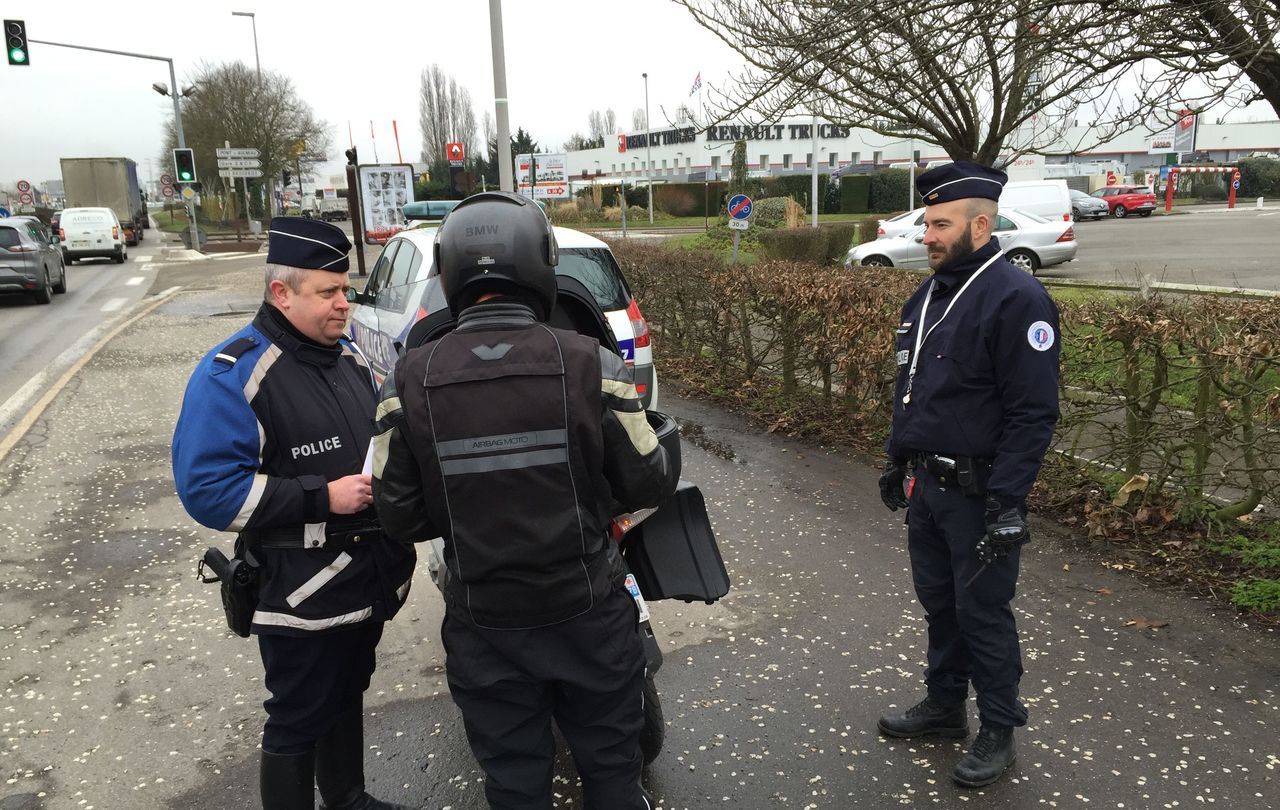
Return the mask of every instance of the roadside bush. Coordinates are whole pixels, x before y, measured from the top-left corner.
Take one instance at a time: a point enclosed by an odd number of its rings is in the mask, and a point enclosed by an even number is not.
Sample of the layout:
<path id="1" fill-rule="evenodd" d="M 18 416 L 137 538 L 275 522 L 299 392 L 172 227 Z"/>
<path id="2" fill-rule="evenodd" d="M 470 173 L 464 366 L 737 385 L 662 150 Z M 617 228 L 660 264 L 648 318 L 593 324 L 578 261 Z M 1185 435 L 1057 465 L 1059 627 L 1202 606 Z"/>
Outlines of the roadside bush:
<path id="1" fill-rule="evenodd" d="M 760 227 L 775 228 L 781 226 L 785 219 L 788 203 L 792 202 L 789 197 L 769 197 L 753 201 L 753 209 L 751 217 L 751 223 L 753 227 Z"/>
<path id="2" fill-rule="evenodd" d="M 627 207 L 627 216 L 629 224 L 637 224 L 641 222 L 648 223 L 648 208 L 640 205 L 632 204 Z M 655 211 L 655 219 L 657 215 Z"/>
<path id="3" fill-rule="evenodd" d="M 880 212 L 898 210 L 904 210 L 912 206 L 908 200 L 910 179 L 906 169 L 885 169 L 873 173 L 870 177 L 869 200 L 870 210 Z"/>
<path id="4" fill-rule="evenodd" d="M 702 213 L 702 201 L 700 196 L 696 197 L 688 189 L 681 187 L 660 186 L 655 188 L 655 209 L 659 209 L 675 217 L 691 216 Z"/>
<path id="5" fill-rule="evenodd" d="M 571 202 L 566 202 L 547 206 L 547 212 L 548 218 L 553 224 L 560 225 L 568 225 L 581 223 L 583 218 L 576 201 Z"/>
<path id="6" fill-rule="evenodd" d="M 826 263 L 828 237 L 822 228 L 783 228 L 771 230 L 761 234 L 760 241 L 764 258 L 810 262 L 817 264 Z"/>
<path id="7" fill-rule="evenodd" d="M 877 239 L 880 217 L 867 217 L 859 221 L 858 225 L 859 229 L 858 235 L 859 245 Z"/>
<path id="8" fill-rule="evenodd" d="M 1255 198 L 1260 196 L 1273 199 L 1280 198 L 1280 160 L 1267 158 L 1247 158 L 1239 161 L 1238 166 L 1241 173 L 1241 186 L 1238 196 Z"/>
<path id="9" fill-rule="evenodd" d="M 867 213 L 870 209 L 870 197 L 871 177 L 866 175 L 841 176 L 840 183 L 840 213 Z"/>

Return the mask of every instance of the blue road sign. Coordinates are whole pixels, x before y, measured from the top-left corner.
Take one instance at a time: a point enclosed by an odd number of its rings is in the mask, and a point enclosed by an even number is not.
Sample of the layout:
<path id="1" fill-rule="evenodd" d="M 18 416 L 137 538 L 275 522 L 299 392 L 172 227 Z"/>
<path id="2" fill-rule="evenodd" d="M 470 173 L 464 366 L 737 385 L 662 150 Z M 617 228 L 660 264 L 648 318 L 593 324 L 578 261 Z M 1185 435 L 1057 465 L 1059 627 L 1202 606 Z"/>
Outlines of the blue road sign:
<path id="1" fill-rule="evenodd" d="M 729 214 L 733 219 L 742 220 L 748 219 L 752 211 L 753 202 L 748 196 L 741 194 L 736 194 L 728 201 L 728 210 Z"/>
<path id="2" fill-rule="evenodd" d="M 0 206 L 0 218 L 7 218 L 11 216 L 11 212 L 6 208 Z"/>
<path id="3" fill-rule="evenodd" d="M 1239 190 L 1241 183 L 1239 179 L 1232 181 L 1232 185 L 1234 189 Z"/>

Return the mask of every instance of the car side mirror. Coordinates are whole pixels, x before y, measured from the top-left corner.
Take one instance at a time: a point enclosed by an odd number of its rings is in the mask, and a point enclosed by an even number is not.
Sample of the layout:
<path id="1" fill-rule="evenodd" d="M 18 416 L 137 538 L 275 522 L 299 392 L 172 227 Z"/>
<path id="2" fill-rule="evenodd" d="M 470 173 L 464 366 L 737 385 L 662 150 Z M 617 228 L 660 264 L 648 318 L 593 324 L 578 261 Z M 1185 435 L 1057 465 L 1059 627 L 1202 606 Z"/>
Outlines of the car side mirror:
<path id="1" fill-rule="evenodd" d="M 345 297 L 348 302 L 354 304 L 368 304 L 372 302 L 373 298 L 372 294 L 360 291 L 354 288 L 348 288 Z"/>
<path id="2" fill-rule="evenodd" d="M 913 238 L 913 241 L 918 244 L 924 244 L 924 235 L 920 235 Z"/>

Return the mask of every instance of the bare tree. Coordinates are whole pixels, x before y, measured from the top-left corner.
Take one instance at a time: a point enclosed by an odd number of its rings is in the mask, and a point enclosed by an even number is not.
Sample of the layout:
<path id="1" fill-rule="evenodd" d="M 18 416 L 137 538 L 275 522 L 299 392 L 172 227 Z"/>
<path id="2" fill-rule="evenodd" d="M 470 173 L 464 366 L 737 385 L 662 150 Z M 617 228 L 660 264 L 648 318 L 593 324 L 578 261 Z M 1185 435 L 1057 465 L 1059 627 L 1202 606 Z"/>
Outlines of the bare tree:
<path id="1" fill-rule="evenodd" d="M 1144 113 L 1117 93 L 1117 80 L 1133 62 L 1123 41 L 1113 41 L 1096 23 L 1086 6 L 1051 7 L 1046 0 L 1013 0 L 1012 5 L 971 0 L 795 0 L 783 3 L 759 3 L 754 0 L 675 0 L 688 9 L 695 20 L 735 49 L 750 65 L 726 91 L 711 87 L 709 116 L 721 121 L 734 117 L 772 118 L 784 115 L 815 114 L 838 125 L 863 128 L 894 138 L 921 138 L 941 146 L 953 158 L 992 164 L 1004 156 L 1055 149 L 1066 132 L 1082 117 L 1092 123 L 1091 136 L 1102 142 L 1135 125 Z M 1097 40 L 1086 56 L 1075 47 L 1084 37 Z"/>
<path id="2" fill-rule="evenodd" d="M 643 108 L 637 108 L 633 110 L 632 119 L 632 127 L 633 131 L 642 131 L 647 129 L 647 117 Z"/>
<path id="3" fill-rule="evenodd" d="M 476 154 L 478 149 L 476 120 L 469 90 L 460 86 L 437 65 L 433 64 L 421 73 L 419 108 L 419 124 L 422 142 L 420 158 L 423 163 L 433 164 L 444 159 L 445 144 L 452 141 L 461 141 L 468 154 Z"/>
<path id="4" fill-rule="evenodd" d="M 278 73 L 264 70 L 260 78 L 255 70 L 240 62 L 219 64 L 199 63 L 190 80 L 199 90 L 182 104 L 185 144 L 194 150 L 199 178 L 209 188 L 227 188 L 218 174 L 215 150 L 228 142 L 234 147 L 259 149 L 263 179 L 249 182 L 256 185 L 279 176 L 282 169 L 305 171 L 328 160 L 332 149 L 332 138 L 329 125 L 316 117 L 310 106 L 299 97 L 290 79 Z M 171 120 L 166 125 L 166 150 L 162 165 L 168 165 L 172 148 L 178 144 Z"/>

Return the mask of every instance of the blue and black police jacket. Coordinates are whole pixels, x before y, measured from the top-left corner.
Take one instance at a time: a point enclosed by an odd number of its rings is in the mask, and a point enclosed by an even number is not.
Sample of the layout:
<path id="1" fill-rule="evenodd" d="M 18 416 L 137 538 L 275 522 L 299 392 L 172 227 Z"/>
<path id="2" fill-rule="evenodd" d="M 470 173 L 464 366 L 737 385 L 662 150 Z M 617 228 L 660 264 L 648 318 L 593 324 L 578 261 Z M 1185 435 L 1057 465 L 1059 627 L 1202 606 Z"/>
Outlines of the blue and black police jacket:
<path id="1" fill-rule="evenodd" d="M 905 459 L 918 452 L 990 460 L 992 467 L 987 492 L 1005 501 L 1023 500 L 1033 485 L 1059 418 L 1059 312 L 1041 283 L 999 256 L 955 299 L 966 281 L 1000 249 L 994 239 L 971 254 L 939 270 L 921 285 L 904 306 L 896 336 L 898 371 L 891 432 L 885 448 L 891 457 Z M 908 402 L 904 402 L 918 331 L 925 329 Z M 936 282 L 927 310 L 927 326 L 919 317 L 931 284 Z"/>
<path id="2" fill-rule="evenodd" d="M 381 539 L 348 550 L 325 547 L 352 527 L 377 527 L 373 508 L 355 515 L 330 515 L 328 507 L 327 482 L 361 472 L 373 429 L 376 392 L 366 361 L 344 340 L 329 348 L 304 339 L 274 307 L 264 304 L 252 322 L 204 356 L 190 378 L 173 438 L 172 461 L 178 495 L 189 514 L 206 527 L 240 534 L 237 550 L 248 547 L 261 564 L 259 603 L 251 627 L 256 633 L 296 635 L 339 629 L 391 618 L 406 598 L 416 558 L 411 545 Z"/>

